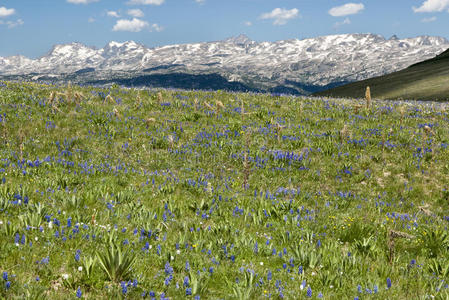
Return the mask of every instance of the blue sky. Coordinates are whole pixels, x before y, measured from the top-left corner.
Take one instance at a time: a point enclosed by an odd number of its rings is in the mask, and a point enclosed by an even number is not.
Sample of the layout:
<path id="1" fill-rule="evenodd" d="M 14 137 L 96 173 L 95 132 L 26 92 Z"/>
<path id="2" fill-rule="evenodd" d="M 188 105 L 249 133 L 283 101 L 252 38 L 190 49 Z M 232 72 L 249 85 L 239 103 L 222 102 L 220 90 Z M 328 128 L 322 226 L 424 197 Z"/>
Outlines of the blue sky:
<path id="1" fill-rule="evenodd" d="M 257 41 L 272 41 L 295 38 L 300 39 L 323 35 L 345 33 L 376 33 L 388 37 L 395 34 L 401 37 L 414 37 L 420 35 L 436 35 L 449 38 L 449 0 L 368 0 L 352 1 L 330 0 L 0 0 L 0 57 L 19 54 L 34 58 L 46 54 L 54 44 L 77 42 L 100 48 L 112 40 L 120 42 L 133 40 L 149 47 L 155 47 L 170 44 L 220 40 L 243 33 Z"/>

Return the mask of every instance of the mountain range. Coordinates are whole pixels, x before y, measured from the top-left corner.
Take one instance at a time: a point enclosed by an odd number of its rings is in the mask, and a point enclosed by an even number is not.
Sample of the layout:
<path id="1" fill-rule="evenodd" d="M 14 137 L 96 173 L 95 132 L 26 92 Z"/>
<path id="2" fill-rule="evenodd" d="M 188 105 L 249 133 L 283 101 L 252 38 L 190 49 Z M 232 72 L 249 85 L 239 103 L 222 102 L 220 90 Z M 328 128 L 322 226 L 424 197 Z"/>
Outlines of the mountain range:
<path id="1" fill-rule="evenodd" d="M 441 37 L 428 36 L 400 39 L 395 36 L 388 39 L 376 34 L 343 34 L 304 39 L 285 40 L 274 42 L 256 42 L 244 35 L 234 37 L 221 41 L 172 45 L 150 48 L 132 41 L 122 43 L 111 42 L 101 49 L 86 46 L 80 43 L 56 45 L 44 56 L 34 59 L 22 56 L 0 57 L 0 79 L 20 79 L 58 82 L 69 81 L 82 84 L 106 84 L 115 82 L 129 86 L 141 86 L 175 88 L 219 89 L 261 91 L 300 94 L 308 94 L 345 84 L 397 71 L 424 60 L 431 58 L 449 48 L 449 41 Z"/>

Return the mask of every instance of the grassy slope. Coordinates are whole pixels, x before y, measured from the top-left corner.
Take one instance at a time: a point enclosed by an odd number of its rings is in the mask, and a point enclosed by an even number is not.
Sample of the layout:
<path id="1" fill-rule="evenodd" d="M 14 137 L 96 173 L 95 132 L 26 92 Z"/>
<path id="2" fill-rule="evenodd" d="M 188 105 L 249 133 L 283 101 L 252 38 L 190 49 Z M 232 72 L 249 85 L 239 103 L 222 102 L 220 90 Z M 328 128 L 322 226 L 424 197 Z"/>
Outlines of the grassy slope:
<path id="1" fill-rule="evenodd" d="M 438 56 L 434 58 L 411 66 L 403 70 L 382 76 L 369 79 L 349 84 L 332 89 L 317 93 L 316 95 L 321 96 L 362 98 L 365 94 L 366 86 L 371 86 L 372 97 L 382 99 L 404 99 L 427 100 L 449 100 L 449 49 Z"/>
<path id="2" fill-rule="evenodd" d="M 427 299 L 432 295 L 447 299 L 449 291 L 441 281 L 449 276 L 449 240 L 447 233 L 449 210 L 449 123 L 447 106 L 375 101 L 370 109 L 359 111 L 360 102 L 227 93 L 162 91 L 161 100 L 154 91 L 83 88 L 75 87 L 70 91 L 83 93 L 83 100 L 58 94 L 53 109 L 49 103 L 51 91 L 67 93 L 67 88 L 32 84 L 0 83 L 0 272 L 0 299 L 74 299 L 78 288 L 86 299 L 119 299 L 126 290 L 127 299 L 136 299 L 153 290 L 159 300 L 162 293 L 171 299 L 183 299 L 189 291 L 183 284 L 187 276 L 192 294 L 205 299 L 278 299 L 304 299 L 309 286 L 314 299 L 322 292 L 324 299 Z M 122 248 L 127 257 L 135 257 L 136 263 L 114 281 L 110 281 L 98 261 L 88 273 L 89 259 L 100 257 L 112 244 Z M 390 239 L 390 230 L 402 231 L 414 237 Z M 217 115 L 212 108 L 218 100 L 225 106 Z M 391 279 L 391 288 L 387 289 L 387 278 Z M 241 114 L 242 100 L 246 115 Z M 303 279 L 308 285 L 301 290 Z"/>

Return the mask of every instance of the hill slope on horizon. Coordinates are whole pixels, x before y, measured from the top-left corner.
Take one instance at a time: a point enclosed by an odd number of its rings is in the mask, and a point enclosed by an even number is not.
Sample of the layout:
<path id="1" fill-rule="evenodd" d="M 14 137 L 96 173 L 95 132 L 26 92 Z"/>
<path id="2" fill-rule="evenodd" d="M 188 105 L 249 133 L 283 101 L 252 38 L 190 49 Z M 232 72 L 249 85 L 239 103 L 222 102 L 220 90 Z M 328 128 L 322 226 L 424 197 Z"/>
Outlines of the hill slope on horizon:
<path id="1" fill-rule="evenodd" d="M 382 99 L 402 99 L 425 100 L 449 100 L 449 49 L 435 57 L 412 65 L 405 69 L 385 75 L 352 83 L 313 94 L 317 96 L 346 97 L 349 98 L 359 98 L 365 96 L 366 87 L 370 85 L 372 97 Z"/>

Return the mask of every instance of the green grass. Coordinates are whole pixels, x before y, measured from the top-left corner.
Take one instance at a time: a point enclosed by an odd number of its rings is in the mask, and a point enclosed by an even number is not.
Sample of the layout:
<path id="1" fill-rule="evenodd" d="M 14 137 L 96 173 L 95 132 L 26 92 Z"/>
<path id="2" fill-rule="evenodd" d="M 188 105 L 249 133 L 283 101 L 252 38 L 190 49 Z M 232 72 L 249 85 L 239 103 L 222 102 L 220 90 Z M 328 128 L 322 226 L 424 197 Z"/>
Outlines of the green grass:
<path id="1" fill-rule="evenodd" d="M 449 217 L 449 122 L 447 104 L 374 101 L 369 109 L 359 109 L 363 103 L 355 100 L 314 99 L 251 94 L 231 94 L 223 92 L 169 91 L 127 90 L 115 86 L 109 89 L 72 87 L 4 82 L 0 84 L 0 249 L 0 299 L 74 299 L 78 295 L 85 299 L 148 298 L 164 296 L 173 299 L 200 297 L 204 299 L 305 299 L 309 289 L 313 298 L 336 299 L 427 299 L 432 296 L 443 300 L 449 296 L 449 239 L 447 231 Z M 58 92 L 53 105 L 48 103 L 52 91 Z M 221 101 L 225 107 L 217 112 L 216 101 Z"/>
<path id="2" fill-rule="evenodd" d="M 332 89 L 316 93 L 317 96 L 345 97 L 354 98 L 363 98 L 367 86 L 371 87 L 372 97 L 380 99 L 406 99 L 444 101 L 449 100 L 449 49 L 436 57 L 413 65 L 403 70 L 382 76 L 377 77 L 345 85 Z"/>

